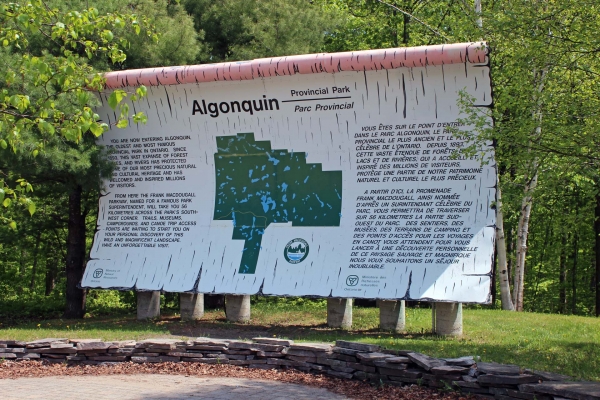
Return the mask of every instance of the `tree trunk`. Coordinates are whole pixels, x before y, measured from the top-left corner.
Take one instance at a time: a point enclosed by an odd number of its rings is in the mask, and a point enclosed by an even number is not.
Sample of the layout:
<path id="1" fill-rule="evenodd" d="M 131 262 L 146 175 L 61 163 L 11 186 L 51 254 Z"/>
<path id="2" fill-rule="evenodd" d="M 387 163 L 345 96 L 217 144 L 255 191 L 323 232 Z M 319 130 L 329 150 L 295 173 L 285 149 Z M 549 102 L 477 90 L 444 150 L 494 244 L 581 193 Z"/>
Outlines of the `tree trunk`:
<path id="1" fill-rule="evenodd" d="M 497 193 L 496 212 L 497 216 L 496 225 L 496 240 L 497 262 L 497 267 L 499 272 L 499 276 L 501 296 L 501 306 L 503 310 L 507 310 L 514 311 L 514 306 L 511 299 L 509 275 L 507 263 L 506 244 L 504 233 L 502 203 L 501 196 L 501 192 L 499 184 L 499 178 L 497 178 Z"/>
<path id="2" fill-rule="evenodd" d="M 553 221 L 551 219 L 549 224 L 547 225 L 545 237 L 543 244 L 539 263 L 537 263 L 538 267 L 538 272 L 537 270 L 535 289 L 533 294 L 534 298 L 534 303 L 533 307 L 535 310 L 536 301 L 538 297 L 539 288 L 540 280 L 541 282 L 542 269 L 545 264 L 545 260 L 546 250 L 549 245 L 550 245 L 551 227 Z"/>
<path id="3" fill-rule="evenodd" d="M 397 14 L 396 8 L 392 8 L 392 18 L 391 18 L 393 26 L 393 29 L 391 34 L 393 47 L 398 47 L 399 43 L 398 42 L 398 26 L 396 18 Z"/>
<path id="4" fill-rule="evenodd" d="M 34 250 L 32 271 L 31 275 L 30 288 L 31 291 L 34 291 L 35 287 L 35 281 L 38 263 L 38 258 L 39 247 L 41 239 L 41 230 L 37 232 L 35 246 Z"/>
<path id="5" fill-rule="evenodd" d="M 525 185 L 524 196 L 522 200 L 521 210 L 519 220 L 517 231 L 517 249 L 514 282 L 513 291 L 514 289 L 514 303 L 516 311 L 523 311 L 524 280 L 525 270 L 525 263 L 527 252 L 527 244 L 529 229 L 529 223 L 532 206 L 532 198 L 531 194 L 537 185 L 538 174 L 537 171 L 537 165 L 534 165 L 534 171 L 532 179 Z"/>
<path id="6" fill-rule="evenodd" d="M 494 269 L 491 278 L 490 287 L 491 285 L 491 303 L 494 308 L 496 303 L 497 297 L 497 274 L 495 269 Z M 492 268 L 498 268 L 496 267 L 497 261 L 497 246 L 494 250 L 494 254 L 493 257 L 494 263 L 492 267 Z"/>
<path id="7" fill-rule="evenodd" d="M 576 285 L 577 279 L 577 272 L 578 250 L 578 234 L 576 230 L 574 234 L 573 252 L 572 256 L 573 262 L 571 278 L 572 293 L 571 312 L 574 316 L 577 312 L 576 306 L 577 300 L 577 289 Z"/>
<path id="8" fill-rule="evenodd" d="M 566 275 L 566 253 L 565 253 L 568 240 L 567 239 L 567 234 L 564 234 L 562 240 L 561 252 L 559 262 L 560 273 L 559 276 L 559 312 L 565 315 L 566 311 Z"/>
<path id="9" fill-rule="evenodd" d="M 403 14 L 403 43 L 405 46 L 408 45 L 409 41 L 409 28 L 410 18 L 407 14 Z"/>
<path id="10" fill-rule="evenodd" d="M 78 319 L 83 318 L 85 311 L 85 305 L 86 295 L 85 290 L 78 287 L 81 281 L 84 271 L 86 238 L 85 233 L 85 218 L 82 214 L 81 206 L 82 200 L 82 188 L 78 184 L 69 195 L 69 213 L 67 243 L 66 266 L 67 287 L 66 288 L 66 308 L 62 318 L 73 319 Z"/>
<path id="11" fill-rule="evenodd" d="M 579 239 L 578 230 L 576 229 L 574 233 L 573 249 L 572 258 L 573 263 L 572 267 L 571 282 L 572 295 L 571 300 L 571 314 L 575 315 L 577 312 L 576 306 L 577 302 L 577 273 L 578 251 Z M 576 226 L 579 215 L 579 210 L 580 202 L 579 193 L 576 189 L 574 198 L 576 208 L 575 211 L 575 220 Z"/>
<path id="12" fill-rule="evenodd" d="M 57 246 L 61 243 L 55 244 L 51 242 L 47 242 L 43 245 L 45 246 L 44 253 L 46 254 L 45 261 L 45 296 L 50 296 L 50 295 L 54 289 L 58 268 L 58 262 L 55 251 Z"/>
<path id="13" fill-rule="evenodd" d="M 594 276 L 595 284 L 595 313 L 596 317 L 600 317 L 600 188 L 598 188 L 598 192 L 596 194 L 595 219 L 594 223 L 595 243 L 595 278 Z"/>
<path id="14" fill-rule="evenodd" d="M 505 240 L 506 246 L 507 268 L 507 278 L 509 281 L 509 290 L 510 288 L 510 282 L 514 274 L 514 257 L 509 257 L 509 255 L 513 255 L 515 248 L 515 240 L 514 227 L 507 231 L 504 232 L 506 236 Z M 513 309 L 514 307 L 514 289 L 511 299 L 513 303 Z"/>
<path id="15" fill-rule="evenodd" d="M 481 0 L 474 0 L 474 3 L 475 11 L 478 17 L 477 20 L 477 24 L 479 28 L 482 28 L 482 16 L 481 18 L 482 7 Z"/>
<path id="16" fill-rule="evenodd" d="M 22 282 L 26 266 L 25 265 L 25 261 L 27 257 L 27 253 L 22 247 L 21 251 L 20 260 L 18 265 L 17 276 L 19 282 Z M 17 292 L 20 296 L 23 292 L 23 285 L 20 284 L 17 288 Z"/>
<path id="17" fill-rule="evenodd" d="M 529 172 L 525 176 L 525 184 L 517 232 L 517 247 L 513 294 L 514 302 L 516 311 L 523 311 L 524 280 L 525 270 L 525 264 L 527 252 L 527 243 L 529 231 L 529 223 L 532 206 L 532 194 L 537 187 L 539 161 L 536 156 L 532 156 Z M 531 145 L 541 137 L 542 133 L 542 124 L 543 116 L 541 95 L 545 86 L 545 77 L 547 73 L 547 67 L 540 71 L 534 71 L 534 76 L 537 81 L 536 108 L 532 114 L 532 119 L 536 121 L 536 128 L 530 140 L 528 151 L 531 152 Z"/>
<path id="18" fill-rule="evenodd" d="M 50 259 L 52 260 L 47 260 L 46 264 L 45 285 L 45 296 L 50 296 L 55 286 L 55 282 L 57 270 L 56 259 Z"/>

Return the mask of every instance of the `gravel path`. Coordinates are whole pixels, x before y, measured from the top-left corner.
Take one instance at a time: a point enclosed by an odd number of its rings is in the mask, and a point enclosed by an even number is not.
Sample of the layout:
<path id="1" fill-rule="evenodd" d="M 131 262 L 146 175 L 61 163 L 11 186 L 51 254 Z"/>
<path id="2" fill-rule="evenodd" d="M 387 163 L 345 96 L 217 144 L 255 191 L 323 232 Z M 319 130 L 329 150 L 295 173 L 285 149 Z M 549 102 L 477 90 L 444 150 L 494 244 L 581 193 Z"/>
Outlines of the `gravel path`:
<path id="1" fill-rule="evenodd" d="M 442 392 L 417 385 L 398 387 L 389 386 L 377 387 L 354 380 L 350 381 L 326 376 L 306 373 L 295 370 L 251 369 L 237 366 L 193 363 L 148 363 L 140 364 L 128 362 L 91 366 L 70 366 L 64 363 L 49 364 L 36 361 L 0 362 L 0 399 L 58 399 L 94 400 L 99 399 L 193 399 L 246 400 L 264 399 L 271 400 L 289 399 L 293 400 L 314 399 L 405 400 L 465 400 L 466 396 L 453 392 Z"/>
<path id="2" fill-rule="evenodd" d="M 0 392 L 5 400 L 19 399 L 54 400 L 79 400 L 83 399 L 106 400 L 118 399 L 123 400 L 151 399 L 172 400 L 196 399 L 233 400 L 257 400 L 267 398 L 271 400 L 300 400 L 323 399 L 341 400 L 347 397 L 332 393 L 325 389 L 274 381 L 254 380 L 242 378 L 198 377 L 175 375 L 143 374 L 145 375 L 81 376 L 60 376 L 36 378 L 20 378 L 13 380 L 0 380 Z"/>

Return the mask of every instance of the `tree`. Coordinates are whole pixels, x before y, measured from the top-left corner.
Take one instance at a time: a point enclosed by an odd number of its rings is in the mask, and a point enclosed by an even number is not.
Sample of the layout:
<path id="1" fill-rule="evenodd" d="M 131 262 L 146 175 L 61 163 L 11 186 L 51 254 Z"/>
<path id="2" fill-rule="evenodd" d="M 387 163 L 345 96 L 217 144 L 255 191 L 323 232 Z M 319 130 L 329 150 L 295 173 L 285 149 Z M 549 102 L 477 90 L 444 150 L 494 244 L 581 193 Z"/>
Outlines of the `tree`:
<path id="1" fill-rule="evenodd" d="M 125 2 L 118 0 L 104 0 L 98 6 L 102 12 L 109 12 L 134 13 L 150 21 L 155 32 L 159 33 L 158 41 L 147 40 L 146 35 L 139 35 L 130 29 L 116 29 L 114 34 L 127 40 L 128 46 L 123 50 L 127 58 L 122 62 L 118 64 L 118 68 L 113 67 L 110 69 L 128 69 L 192 64 L 207 52 L 203 43 L 204 30 L 195 31 L 194 21 L 187 13 L 184 7 L 178 2 L 166 0 L 136 0 Z M 83 2 L 78 0 L 79 8 Z"/>
<path id="2" fill-rule="evenodd" d="M 184 4 L 187 11 L 193 17 L 197 31 L 203 33 L 207 51 L 200 54 L 197 61 L 201 63 L 209 63 L 309 53 L 319 51 L 322 45 L 325 33 L 336 25 L 338 19 L 336 13 L 311 2 L 303 0 L 219 0 L 185 0 Z"/>
<path id="3" fill-rule="evenodd" d="M 489 40 L 492 47 L 492 73 L 495 83 L 495 126 L 480 137 L 485 140 L 495 140 L 502 189 L 507 196 L 508 223 L 512 226 L 509 243 L 516 251 L 512 258 L 514 283 L 512 298 L 518 311 L 526 309 L 525 293 L 539 288 L 548 242 L 538 241 L 538 247 L 531 253 L 529 234 L 560 244 L 560 275 L 560 303 L 566 302 L 565 288 L 569 262 L 573 266 L 570 272 L 572 313 L 579 309 L 577 286 L 584 271 L 591 271 L 587 267 L 582 270 L 578 264 L 591 262 L 582 249 L 582 239 L 588 236 L 582 227 L 569 224 L 567 229 L 553 229 L 533 221 L 536 212 L 544 213 L 549 206 L 556 212 L 568 214 L 578 220 L 594 212 L 589 199 L 596 191 L 588 183 L 598 172 L 597 156 L 588 150 L 598 146 L 597 114 L 593 110 L 596 99 L 591 88 L 598 88 L 598 60 L 593 54 L 598 47 L 598 41 L 590 32 L 597 28 L 597 6 L 589 2 L 535 2 L 515 0 L 501 3 L 492 3 L 483 10 L 484 26 L 482 36 Z M 564 194 L 571 202 L 550 202 L 549 192 Z M 526 289 L 527 281 L 535 283 L 535 288 Z M 598 297 L 596 272 L 593 286 Z M 563 236 L 557 242 L 553 239 L 554 234 Z M 570 193 L 564 188 L 574 188 Z M 530 305 L 538 300 L 531 299 Z M 561 173 L 567 168 L 568 174 Z"/>
<path id="4" fill-rule="evenodd" d="M 503 2 L 475 2 L 476 10 L 473 3 L 417 0 L 391 1 L 363 0 L 323 0 L 324 4 L 346 15 L 341 25 L 326 34 L 325 49 L 334 51 L 466 41 L 487 40 L 491 49 L 491 63 L 494 86 L 494 109 L 485 117 L 493 117 L 495 125 L 479 130 L 481 143 L 491 140 L 495 142 L 498 173 L 498 191 L 503 199 L 495 204 L 503 214 L 504 220 L 498 219 L 498 271 L 504 309 L 511 309 L 510 286 L 512 280 L 515 305 L 518 309 L 556 310 L 557 303 L 570 304 L 571 313 L 594 308 L 600 314 L 600 214 L 598 182 L 599 171 L 597 150 L 599 145 L 597 89 L 600 83 L 597 54 L 600 43 L 593 33 L 598 27 L 598 5 L 591 1 L 577 2 L 573 1 L 559 2 L 510 0 Z"/>
<path id="5" fill-rule="evenodd" d="M 503 228 L 505 244 L 498 240 L 498 273 L 504 308 L 509 306 L 511 283 L 523 310 L 600 315 L 600 167 L 599 70 L 598 5 L 591 0 L 483 2 L 481 12 L 475 12 L 473 2 L 426 0 L 343 0 L 292 1 L 186 0 L 181 4 L 166 0 L 101 1 L 95 14 L 89 14 L 84 0 L 50 0 L 12 9 L 3 4 L 0 14 L 1 71 L 0 142 L 0 282 L 2 293 L 27 294 L 30 286 L 47 293 L 63 291 L 67 253 L 78 267 L 87 254 L 94 228 L 100 175 L 111 173 L 103 150 L 96 146 L 92 129 L 99 131 L 93 113 L 94 98 L 87 91 L 67 90 L 77 84 L 93 86 L 97 71 L 243 59 L 325 51 L 348 51 L 364 49 L 487 40 L 492 51 L 491 62 L 495 106 L 491 113 L 496 125 L 482 130 L 481 140 L 495 140 L 498 175 L 498 203 L 504 217 L 496 229 Z M 80 188 L 81 203 L 69 228 L 69 199 Z M 150 19 L 164 41 L 147 40 Z M 77 251 L 63 247 L 72 228 L 81 232 L 70 239 Z M 118 92 L 112 100 L 122 105 L 125 93 Z M 39 101 L 51 95 L 54 106 Z M 48 117 L 37 112 L 48 108 Z M 140 27 L 140 36 L 135 35 L 136 25 Z M 99 17 L 100 25 L 90 25 Z M 80 297 L 69 295 L 80 304 Z"/>
<path id="6" fill-rule="evenodd" d="M 0 10 L 0 37 L 4 61 L 1 72 L 4 77 L 0 102 L 0 145 L 4 153 L 0 162 L 0 171 L 7 177 L 22 176 L 31 181 L 60 183 L 68 194 L 69 204 L 66 261 L 67 282 L 65 318 L 82 318 L 85 310 L 85 292 L 77 287 L 82 276 L 85 259 L 85 219 L 90 209 L 82 209 L 82 195 L 85 187 L 98 187 L 100 176 L 107 176 L 112 168 L 105 157 L 106 152 L 95 144 L 95 139 L 108 128 L 92 110 L 96 100 L 90 90 L 103 91 L 103 78 L 90 64 L 88 60 L 106 57 L 113 63 L 125 61 L 122 48 L 127 46 L 127 40 L 114 38 L 113 30 L 129 27 L 138 33 L 145 21 L 132 14 L 100 14 L 95 8 L 79 11 L 62 12 L 51 8 L 42 1 L 33 1 L 23 5 L 12 3 L 3 5 Z M 128 104 L 123 103 L 127 96 L 123 90 L 112 93 L 111 98 L 120 115 L 117 126 L 126 126 L 130 117 Z M 19 186 L 30 192 L 32 187 L 26 181 L 17 180 Z M 140 87 L 131 99 L 142 96 L 146 90 Z M 140 113 L 133 116 L 134 122 L 143 121 L 145 117 Z"/>

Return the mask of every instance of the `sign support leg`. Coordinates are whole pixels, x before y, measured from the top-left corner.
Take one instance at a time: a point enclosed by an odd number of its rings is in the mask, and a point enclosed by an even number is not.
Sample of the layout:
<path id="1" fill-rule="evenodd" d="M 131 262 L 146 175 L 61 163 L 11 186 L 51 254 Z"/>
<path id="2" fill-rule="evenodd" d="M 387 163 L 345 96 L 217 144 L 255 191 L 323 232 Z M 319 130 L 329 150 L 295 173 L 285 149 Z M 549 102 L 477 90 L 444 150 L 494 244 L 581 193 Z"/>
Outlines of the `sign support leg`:
<path id="1" fill-rule="evenodd" d="M 180 316 L 181 320 L 197 320 L 201 319 L 204 315 L 204 294 L 200 293 L 179 293 L 180 307 Z"/>
<path id="2" fill-rule="evenodd" d="M 137 291 L 137 320 L 143 320 L 161 317 L 160 316 L 160 291 Z"/>
<path id="3" fill-rule="evenodd" d="M 405 300 L 398 301 L 378 300 L 378 305 L 380 313 L 380 328 L 383 330 L 397 332 L 401 332 L 405 330 Z"/>
<path id="4" fill-rule="evenodd" d="M 434 333 L 439 335 L 460 336 L 463 332 L 462 303 L 457 303 L 435 302 L 432 311 L 432 318 L 433 322 L 432 329 Z"/>
<path id="5" fill-rule="evenodd" d="M 225 311 L 227 320 L 233 322 L 246 322 L 250 320 L 251 311 L 250 300 L 250 295 L 227 295 L 225 298 Z"/>
<path id="6" fill-rule="evenodd" d="M 332 328 L 350 329 L 352 325 L 352 299 L 338 298 L 327 298 L 327 325 Z"/>

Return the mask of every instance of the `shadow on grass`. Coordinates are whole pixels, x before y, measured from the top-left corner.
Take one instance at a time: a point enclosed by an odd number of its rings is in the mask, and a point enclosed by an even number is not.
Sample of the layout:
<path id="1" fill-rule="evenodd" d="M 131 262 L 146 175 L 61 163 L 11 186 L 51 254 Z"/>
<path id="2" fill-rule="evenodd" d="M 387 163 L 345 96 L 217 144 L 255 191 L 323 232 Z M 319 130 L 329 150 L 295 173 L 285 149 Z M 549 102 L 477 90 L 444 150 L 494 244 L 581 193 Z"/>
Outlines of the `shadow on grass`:
<path id="1" fill-rule="evenodd" d="M 248 323 L 232 323 L 223 318 L 215 318 L 209 321 L 183 322 L 172 321 L 168 326 L 170 333 L 176 336 L 199 337 L 209 337 L 223 339 L 251 339 L 255 337 L 276 337 L 293 339 L 302 341 L 311 340 L 318 341 L 353 340 L 370 339 L 379 340 L 382 336 L 407 339 L 426 338 L 434 341 L 437 337 L 429 332 L 413 333 L 394 333 L 376 328 L 347 330 L 330 328 L 324 323 L 308 325 L 300 324 L 271 325 Z"/>

